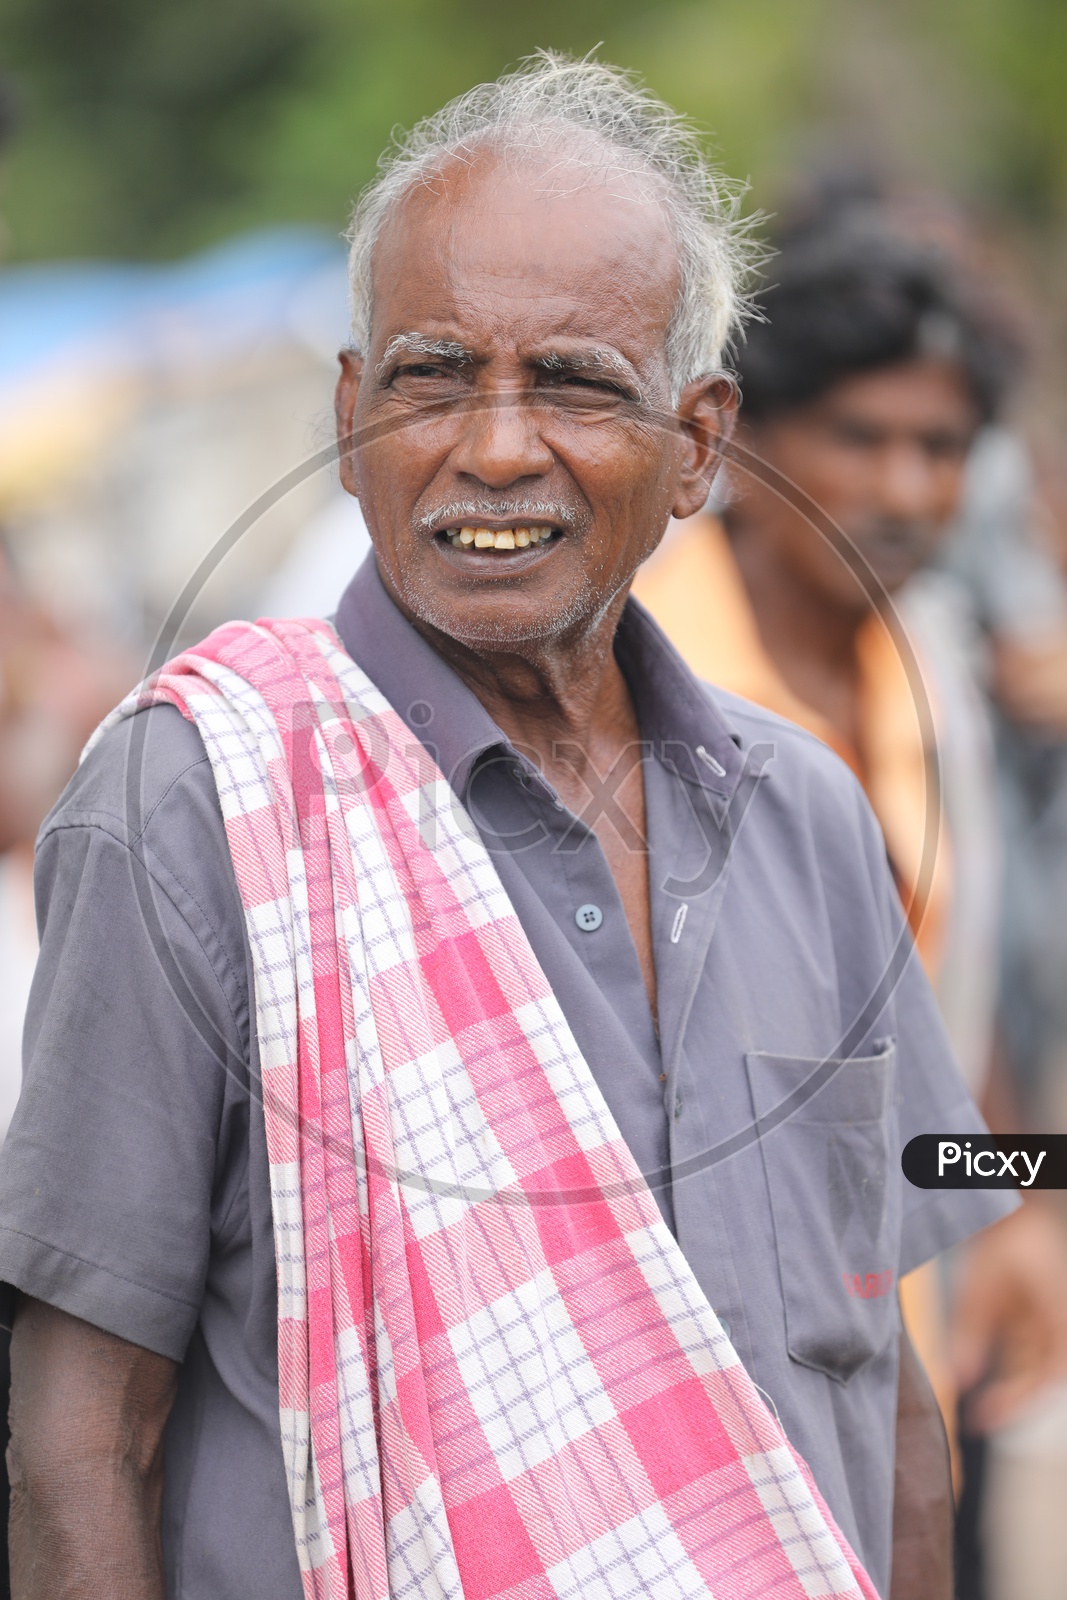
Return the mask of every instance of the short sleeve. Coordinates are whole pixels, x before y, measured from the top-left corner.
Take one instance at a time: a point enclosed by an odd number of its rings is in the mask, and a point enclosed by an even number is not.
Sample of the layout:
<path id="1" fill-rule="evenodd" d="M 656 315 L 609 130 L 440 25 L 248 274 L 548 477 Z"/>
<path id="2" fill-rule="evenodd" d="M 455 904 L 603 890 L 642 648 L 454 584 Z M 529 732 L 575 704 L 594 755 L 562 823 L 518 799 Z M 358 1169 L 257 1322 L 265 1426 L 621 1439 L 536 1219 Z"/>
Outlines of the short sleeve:
<path id="1" fill-rule="evenodd" d="M 35 877 L 41 945 L 25 1030 L 23 1091 L 0 1160 L 0 1280 L 143 1347 L 180 1360 L 198 1319 L 214 1229 L 232 1183 L 234 1115 L 247 1114 L 248 991 L 235 886 L 210 770 L 197 733 L 169 707 L 135 717 L 109 733 L 86 762 L 42 831 Z M 132 726 L 148 718 L 156 744 L 138 746 L 142 778 L 136 806 L 127 805 Z"/>

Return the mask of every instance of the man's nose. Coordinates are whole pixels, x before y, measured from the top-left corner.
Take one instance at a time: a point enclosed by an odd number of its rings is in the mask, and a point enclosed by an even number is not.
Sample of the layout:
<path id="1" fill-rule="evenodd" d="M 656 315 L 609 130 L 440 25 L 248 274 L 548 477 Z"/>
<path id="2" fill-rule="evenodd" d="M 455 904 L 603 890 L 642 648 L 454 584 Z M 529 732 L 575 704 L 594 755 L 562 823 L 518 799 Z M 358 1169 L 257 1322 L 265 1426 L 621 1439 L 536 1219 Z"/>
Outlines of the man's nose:
<path id="1" fill-rule="evenodd" d="M 473 478 L 491 488 L 503 488 L 523 478 L 543 476 L 552 469 L 553 454 L 541 436 L 536 409 L 527 405 L 521 393 L 497 395 L 476 401 L 463 417 L 461 436 L 451 454 L 450 463 L 457 475 Z"/>
<path id="2" fill-rule="evenodd" d="M 930 517 L 937 494 L 937 479 L 931 462 L 921 446 L 903 442 L 887 447 L 882 459 L 878 485 L 878 495 L 882 514 L 903 520 L 924 519 Z"/>

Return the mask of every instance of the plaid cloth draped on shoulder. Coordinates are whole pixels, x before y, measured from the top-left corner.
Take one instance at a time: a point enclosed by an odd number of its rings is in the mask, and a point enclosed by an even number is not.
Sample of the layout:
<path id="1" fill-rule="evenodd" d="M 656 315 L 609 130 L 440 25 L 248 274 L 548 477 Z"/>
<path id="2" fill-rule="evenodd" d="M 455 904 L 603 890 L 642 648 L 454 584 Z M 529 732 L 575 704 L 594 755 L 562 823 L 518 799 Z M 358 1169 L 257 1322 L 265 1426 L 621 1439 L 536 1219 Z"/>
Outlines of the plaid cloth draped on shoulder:
<path id="1" fill-rule="evenodd" d="M 277 1259 L 281 1436 L 304 1594 L 317 1600 L 516 1600 L 715 1596 L 717 1600 L 877 1596 L 802 1463 L 742 1367 L 618 1132 L 476 831 L 429 755 L 323 622 L 230 623 L 155 674 L 104 723 L 166 700 L 197 724 L 213 768 L 250 939 Z"/>

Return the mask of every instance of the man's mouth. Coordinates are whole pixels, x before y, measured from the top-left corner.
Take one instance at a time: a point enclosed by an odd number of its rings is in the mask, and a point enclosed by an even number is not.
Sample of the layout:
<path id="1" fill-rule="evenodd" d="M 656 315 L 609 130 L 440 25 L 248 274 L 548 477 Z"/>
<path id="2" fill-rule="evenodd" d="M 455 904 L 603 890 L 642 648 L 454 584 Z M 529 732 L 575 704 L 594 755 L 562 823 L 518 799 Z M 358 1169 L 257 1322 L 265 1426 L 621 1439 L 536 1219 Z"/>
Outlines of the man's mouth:
<path id="1" fill-rule="evenodd" d="M 461 550 L 507 552 L 545 545 L 560 535 L 560 530 L 553 525 L 524 523 L 502 528 L 491 528 L 472 524 L 445 527 L 437 532 L 436 538 L 447 541 L 452 547 Z"/>
<path id="2" fill-rule="evenodd" d="M 926 528 L 918 525 L 877 528 L 857 538 L 857 547 L 879 580 L 891 590 L 900 586 L 928 559 L 937 537 Z M 861 562 L 859 566 L 862 574 L 865 565 Z"/>

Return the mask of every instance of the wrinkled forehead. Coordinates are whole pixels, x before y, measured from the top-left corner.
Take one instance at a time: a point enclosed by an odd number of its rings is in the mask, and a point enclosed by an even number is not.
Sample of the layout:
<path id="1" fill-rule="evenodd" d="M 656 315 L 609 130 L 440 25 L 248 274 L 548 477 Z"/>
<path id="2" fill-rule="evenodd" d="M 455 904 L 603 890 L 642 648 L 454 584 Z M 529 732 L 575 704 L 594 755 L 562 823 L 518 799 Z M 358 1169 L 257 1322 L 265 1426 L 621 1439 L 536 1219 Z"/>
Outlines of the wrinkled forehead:
<path id="1" fill-rule="evenodd" d="M 473 320 L 515 316 L 522 325 L 536 321 L 539 313 L 551 321 L 573 322 L 584 337 L 665 340 L 679 293 L 680 275 L 677 250 L 659 178 L 636 164 L 631 172 L 600 139 L 589 137 L 567 149 L 553 141 L 540 148 L 483 146 L 447 157 L 399 200 L 383 225 L 372 259 L 373 295 L 372 342 L 376 347 L 396 330 L 388 325 L 423 326 L 428 314 Z"/>

